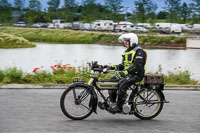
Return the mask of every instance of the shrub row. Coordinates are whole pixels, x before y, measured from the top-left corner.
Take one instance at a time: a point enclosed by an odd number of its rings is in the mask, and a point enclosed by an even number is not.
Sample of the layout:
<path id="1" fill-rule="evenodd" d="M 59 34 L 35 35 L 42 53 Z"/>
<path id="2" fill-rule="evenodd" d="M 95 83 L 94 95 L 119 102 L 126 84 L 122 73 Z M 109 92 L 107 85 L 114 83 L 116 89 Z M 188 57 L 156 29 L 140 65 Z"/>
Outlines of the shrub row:
<path id="1" fill-rule="evenodd" d="M 72 83 L 73 79 L 76 78 L 82 78 L 86 79 L 86 83 L 88 81 L 90 77 L 90 73 L 88 68 L 86 67 L 79 67 L 77 68 L 71 67 L 64 65 L 63 66 L 59 65 L 54 65 L 56 66 L 51 66 L 52 70 L 52 71 L 49 72 L 40 70 L 40 68 L 35 68 L 32 73 L 25 73 L 21 70 L 16 68 L 11 68 L 4 70 L 0 70 L 0 83 L 16 83 L 23 84 L 21 83 L 42 84 L 67 84 Z M 191 73 L 188 71 L 179 71 L 174 73 L 170 72 L 166 75 L 162 74 L 164 77 L 166 86 L 167 85 L 197 85 L 198 83 L 198 81 L 192 80 L 191 77 Z M 102 78 L 109 78 L 114 75 L 105 74 L 107 75 L 102 75 L 101 79 Z M 156 72 L 156 74 L 161 74 L 160 72 Z"/>

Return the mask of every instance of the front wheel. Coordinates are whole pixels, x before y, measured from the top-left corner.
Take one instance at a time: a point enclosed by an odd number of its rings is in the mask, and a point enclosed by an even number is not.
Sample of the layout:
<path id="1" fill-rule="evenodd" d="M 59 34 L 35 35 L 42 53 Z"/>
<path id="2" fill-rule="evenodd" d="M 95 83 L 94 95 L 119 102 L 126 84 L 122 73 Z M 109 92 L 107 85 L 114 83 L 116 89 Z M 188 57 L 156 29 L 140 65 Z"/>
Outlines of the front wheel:
<path id="1" fill-rule="evenodd" d="M 61 97 L 60 102 L 61 109 L 64 114 L 69 118 L 73 120 L 80 120 L 84 119 L 88 117 L 92 114 L 93 111 L 91 105 L 91 100 L 92 96 L 91 91 L 84 87 L 75 87 L 73 88 L 69 88 L 65 90 Z"/>
<path id="2" fill-rule="evenodd" d="M 135 111 L 134 115 L 139 118 L 143 120 L 149 120 L 156 117 L 161 111 L 163 107 L 163 104 L 161 96 L 159 92 L 155 90 L 152 90 L 145 88 L 141 90 L 136 94 L 136 95 L 134 99 L 134 105 Z"/>

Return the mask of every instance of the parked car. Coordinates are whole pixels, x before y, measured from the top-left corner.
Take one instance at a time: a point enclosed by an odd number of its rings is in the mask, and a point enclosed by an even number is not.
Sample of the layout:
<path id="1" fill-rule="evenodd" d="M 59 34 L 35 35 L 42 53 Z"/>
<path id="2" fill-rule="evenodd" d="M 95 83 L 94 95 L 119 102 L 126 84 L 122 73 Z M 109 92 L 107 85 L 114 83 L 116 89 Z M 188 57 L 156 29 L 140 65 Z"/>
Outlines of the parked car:
<path id="1" fill-rule="evenodd" d="M 134 30 L 133 27 L 134 29 L 135 25 L 133 23 L 125 21 L 121 21 L 121 23 L 120 21 L 118 25 L 117 23 L 114 29 L 114 30 L 119 32 L 123 31 L 126 32 L 130 32 Z"/>
<path id="2" fill-rule="evenodd" d="M 34 24 L 30 27 L 37 28 L 47 28 L 48 26 L 48 24 L 44 23 L 38 23 Z"/>
<path id="3" fill-rule="evenodd" d="M 51 29 L 56 28 L 54 24 L 53 23 L 49 23 L 47 28 L 53 28 Z"/>
<path id="4" fill-rule="evenodd" d="M 21 21 L 19 22 L 18 22 L 12 26 L 19 27 L 26 27 L 26 26 L 25 22 Z"/>
<path id="5" fill-rule="evenodd" d="M 149 30 L 143 27 L 134 27 L 133 31 L 140 32 L 148 32 Z"/>
<path id="6" fill-rule="evenodd" d="M 135 26 L 136 25 L 130 24 L 117 24 L 115 28 L 115 31 L 120 32 L 124 31 L 125 32 L 130 32 L 134 30 Z"/>
<path id="7" fill-rule="evenodd" d="M 38 24 L 34 24 L 30 27 L 36 28 L 40 28 L 41 26 L 41 25 L 37 23 Z"/>

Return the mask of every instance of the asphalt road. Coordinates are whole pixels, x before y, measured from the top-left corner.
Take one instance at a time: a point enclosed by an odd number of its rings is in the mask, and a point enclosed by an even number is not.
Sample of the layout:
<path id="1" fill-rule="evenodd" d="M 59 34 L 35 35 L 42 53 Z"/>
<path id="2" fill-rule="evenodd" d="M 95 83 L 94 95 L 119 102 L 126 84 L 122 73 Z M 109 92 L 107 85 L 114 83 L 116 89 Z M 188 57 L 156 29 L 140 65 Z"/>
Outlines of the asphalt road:
<path id="1" fill-rule="evenodd" d="M 171 102 L 169 104 L 165 104 L 161 114 L 152 120 L 140 120 L 134 116 L 126 115 L 113 115 L 108 113 L 104 111 L 98 110 L 99 114 L 93 114 L 88 118 L 84 120 L 80 121 L 76 121 L 70 120 L 64 116 L 60 109 L 59 103 L 61 94 L 65 90 L 59 89 L 54 89 L 50 90 L 44 89 L 0 89 L 0 133 L 200 133 L 200 91 L 165 91 L 166 98 Z"/>

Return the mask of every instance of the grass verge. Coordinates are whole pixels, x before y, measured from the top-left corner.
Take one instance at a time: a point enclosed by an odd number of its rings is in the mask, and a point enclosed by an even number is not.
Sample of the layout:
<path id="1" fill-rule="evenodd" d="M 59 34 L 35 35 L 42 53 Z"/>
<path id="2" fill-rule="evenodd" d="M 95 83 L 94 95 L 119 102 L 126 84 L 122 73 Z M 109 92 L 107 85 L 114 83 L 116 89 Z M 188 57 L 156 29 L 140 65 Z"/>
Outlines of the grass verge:
<path id="1" fill-rule="evenodd" d="M 27 40 L 22 37 L 17 37 L 17 36 L 6 33 L 0 33 L 0 48 L 26 48 L 35 47 L 35 45 L 31 43 Z"/>
<path id="2" fill-rule="evenodd" d="M 118 40 L 119 35 L 107 34 L 100 32 L 91 32 L 77 31 L 66 29 L 54 29 L 34 28 L 24 28 L 8 27 L 4 27 L 0 29 L 0 32 L 12 34 L 23 37 L 28 40 L 34 42 L 46 42 L 55 43 L 76 44 L 98 44 L 115 45 L 119 45 Z M 149 34 L 148 36 L 140 36 L 138 33 L 139 37 L 139 43 L 147 47 L 163 46 L 166 47 L 166 46 L 173 47 L 185 47 L 186 42 L 186 38 L 184 37 L 177 37 L 173 36 L 163 37 L 153 36 L 153 34 Z"/>

